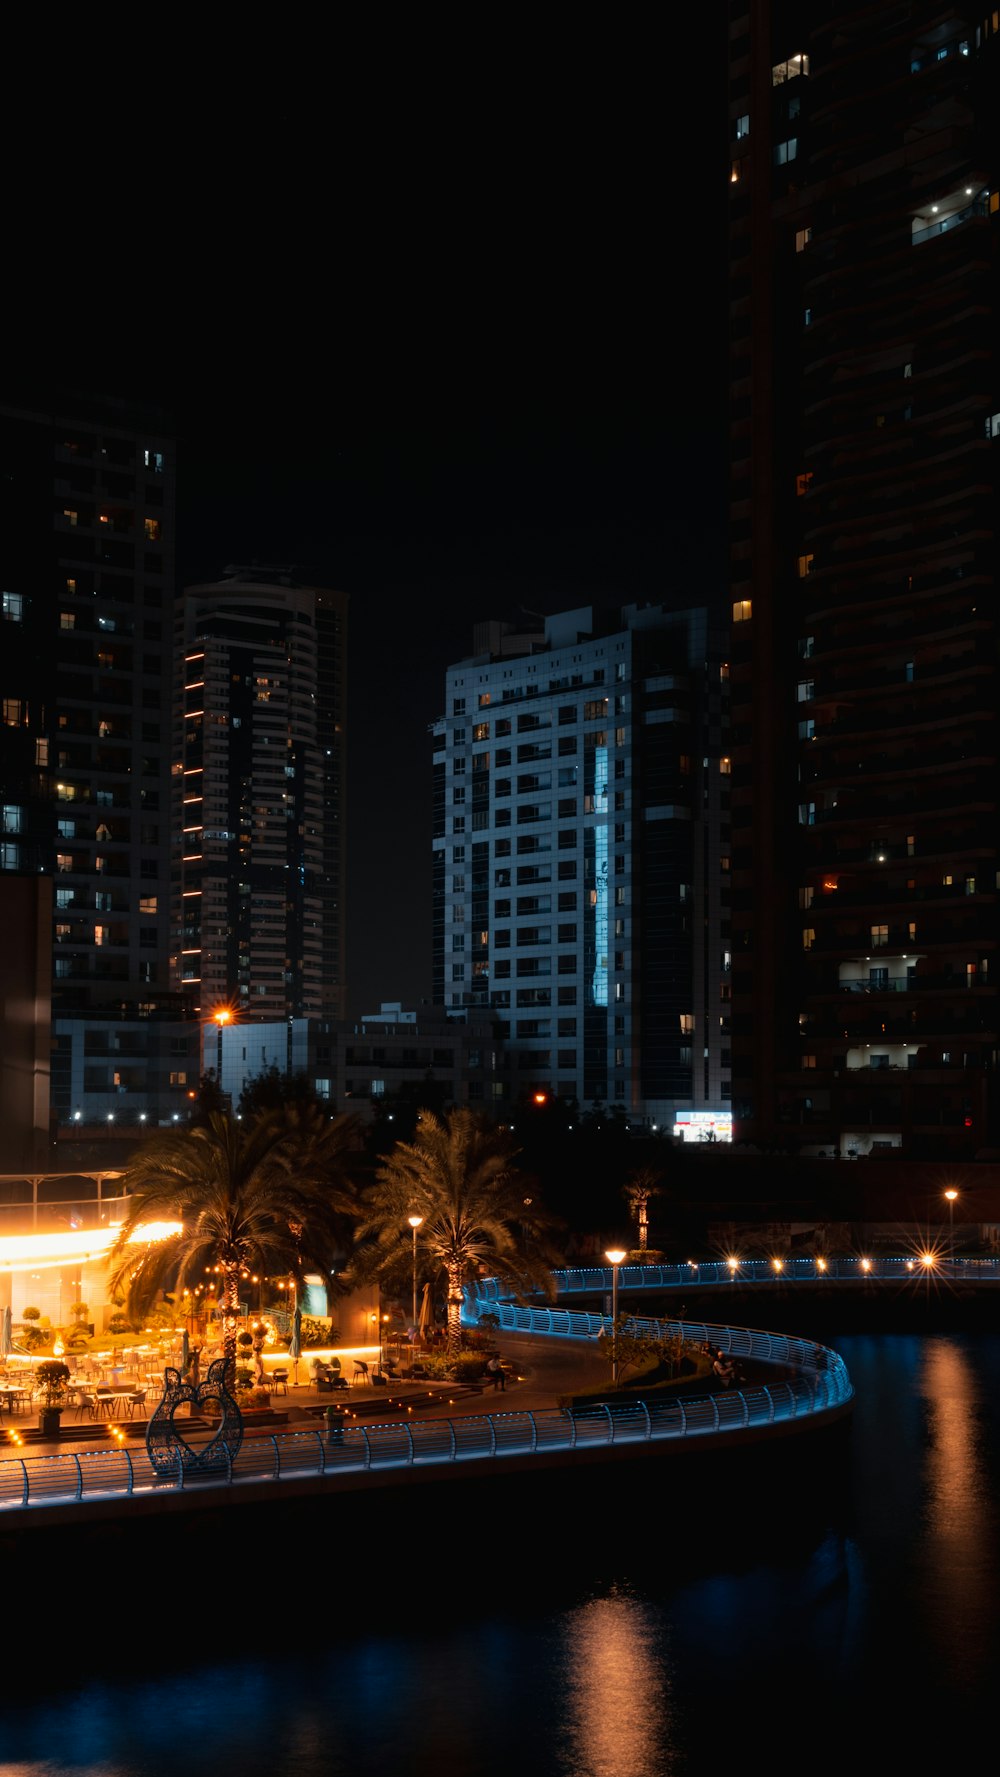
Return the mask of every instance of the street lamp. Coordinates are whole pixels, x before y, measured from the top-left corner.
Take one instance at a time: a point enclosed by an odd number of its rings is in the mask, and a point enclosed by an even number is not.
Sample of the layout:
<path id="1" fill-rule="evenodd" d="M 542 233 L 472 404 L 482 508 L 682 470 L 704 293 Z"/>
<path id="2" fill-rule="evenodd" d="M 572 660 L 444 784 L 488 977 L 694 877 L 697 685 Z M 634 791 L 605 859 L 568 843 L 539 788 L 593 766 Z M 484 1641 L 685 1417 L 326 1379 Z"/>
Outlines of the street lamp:
<path id="1" fill-rule="evenodd" d="M 618 1269 L 626 1255 L 624 1249 L 606 1249 L 606 1257 L 612 1265 L 613 1290 L 612 1295 L 612 1382 L 617 1387 L 618 1373 L 617 1346 L 618 1290 Z"/>
<path id="2" fill-rule="evenodd" d="M 953 1271 L 955 1263 L 953 1221 L 954 1203 L 958 1195 L 957 1190 L 953 1188 L 945 1189 L 944 1196 L 948 1202 L 949 1216 L 949 1254 Z"/>
<path id="3" fill-rule="evenodd" d="M 223 1029 L 232 1021 L 233 1014 L 230 1008 L 222 1006 L 216 1009 L 212 1016 L 217 1028 L 217 1087 L 220 1099 L 222 1094 L 223 1033 Z"/>
<path id="4" fill-rule="evenodd" d="M 409 1215 L 408 1222 L 412 1231 L 412 1319 L 411 1323 L 415 1328 L 417 1324 L 417 1232 L 425 1219 L 419 1215 Z"/>

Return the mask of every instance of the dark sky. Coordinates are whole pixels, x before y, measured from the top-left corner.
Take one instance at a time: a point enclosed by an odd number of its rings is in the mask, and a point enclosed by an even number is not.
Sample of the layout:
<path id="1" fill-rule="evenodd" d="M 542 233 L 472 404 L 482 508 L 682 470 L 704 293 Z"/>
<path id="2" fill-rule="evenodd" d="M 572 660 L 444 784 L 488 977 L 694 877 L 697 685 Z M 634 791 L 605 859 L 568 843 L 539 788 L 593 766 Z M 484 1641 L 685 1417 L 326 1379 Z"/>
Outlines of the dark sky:
<path id="1" fill-rule="evenodd" d="M 617 36 L 493 46 L 490 83 L 418 82 L 404 105 L 363 71 L 373 108 L 332 104 L 301 127 L 294 93 L 233 148 L 220 117 L 206 166 L 155 215 L 178 230 L 178 243 L 147 238 L 137 215 L 122 304 L 96 302 L 87 350 L 72 357 L 74 379 L 156 399 L 175 413 L 179 438 L 178 545 L 181 582 L 216 578 L 228 562 L 313 564 L 350 595 L 348 977 L 352 1015 L 430 996 L 430 725 L 443 708 L 445 667 L 470 652 L 474 621 L 595 601 L 694 603 L 721 595 L 726 336 L 723 240 L 727 167 L 722 20 L 672 22 L 669 47 L 625 24 Z"/>

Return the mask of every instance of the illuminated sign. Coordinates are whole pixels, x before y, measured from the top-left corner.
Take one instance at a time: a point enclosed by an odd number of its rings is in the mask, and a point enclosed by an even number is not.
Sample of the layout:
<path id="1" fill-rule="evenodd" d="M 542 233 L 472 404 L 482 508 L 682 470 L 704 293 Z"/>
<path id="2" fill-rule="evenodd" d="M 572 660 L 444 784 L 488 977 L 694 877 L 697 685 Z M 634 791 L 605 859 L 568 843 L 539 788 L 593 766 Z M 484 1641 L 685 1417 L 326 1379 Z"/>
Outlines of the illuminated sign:
<path id="1" fill-rule="evenodd" d="M 688 1111 L 677 1113 L 673 1129 L 674 1137 L 687 1142 L 695 1142 L 710 1139 L 720 1142 L 732 1142 L 732 1116 L 730 1111 Z"/>

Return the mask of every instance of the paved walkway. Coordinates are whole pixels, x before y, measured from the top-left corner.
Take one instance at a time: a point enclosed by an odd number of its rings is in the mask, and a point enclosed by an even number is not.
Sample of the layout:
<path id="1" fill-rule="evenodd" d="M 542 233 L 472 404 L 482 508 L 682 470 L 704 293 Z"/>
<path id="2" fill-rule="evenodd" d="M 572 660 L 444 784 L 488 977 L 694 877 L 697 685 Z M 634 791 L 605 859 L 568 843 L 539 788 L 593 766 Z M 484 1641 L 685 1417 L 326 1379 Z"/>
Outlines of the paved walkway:
<path id="1" fill-rule="evenodd" d="M 293 1429 L 299 1423 L 318 1425 L 328 1405 L 338 1405 L 370 1422 L 381 1417 L 397 1419 L 409 1406 L 415 1418 L 442 1418 L 493 1413 L 556 1409 L 559 1395 L 600 1385 L 610 1380 L 609 1366 L 593 1339 L 500 1334 L 497 1340 L 503 1359 L 516 1371 L 516 1379 L 508 1378 L 504 1390 L 454 1391 L 444 1384 L 431 1387 L 417 1379 L 382 1387 L 369 1384 L 321 1395 L 306 1381 L 307 1363 L 300 1359 L 298 1387 L 290 1381 L 287 1396 L 272 1396 L 272 1406 L 287 1414 L 287 1420 L 260 1424 L 247 1420 L 248 1435 Z M 3 1418 L 0 1434 L 0 1459 L 22 1455 L 66 1454 L 89 1446 L 100 1447 L 108 1441 L 108 1425 L 77 1421 L 74 1411 L 66 1410 L 62 1423 L 73 1435 L 53 1442 L 32 1439 L 19 1449 L 7 1439 L 7 1426 L 18 1432 L 37 1425 L 37 1414 Z M 131 1444 L 145 1439 L 145 1419 L 115 1421 Z"/>

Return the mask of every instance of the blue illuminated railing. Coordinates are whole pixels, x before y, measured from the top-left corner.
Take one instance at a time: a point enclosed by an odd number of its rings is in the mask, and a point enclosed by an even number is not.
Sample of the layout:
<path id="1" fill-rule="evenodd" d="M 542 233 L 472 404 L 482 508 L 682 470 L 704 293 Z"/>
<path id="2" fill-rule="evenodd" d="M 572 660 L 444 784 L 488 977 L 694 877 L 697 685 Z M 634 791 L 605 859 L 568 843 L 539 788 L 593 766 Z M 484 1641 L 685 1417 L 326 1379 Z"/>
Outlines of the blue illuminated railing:
<path id="1" fill-rule="evenodd" d="M 697 1322 L 629 1320 L 631 1329 L 657 1336 L 673 1334 L 776 1367 L 775 1379 L 721 1392 L 641 1399 L 616 1398 L 572 1410 L 550 1409 L 344 1427 L 339 1433 L 300 1429 L 247 1439 L 218 1480 L 198 1480 L 198 1496 L 211 1487 L 352 1474 L 557 1453 L 604 1446 L 681 1440 L 765 1429 L 782 1423 L 836 1417 L 850 1406 L 854 1392 L 845 1364 L 837 1353 L 808 1341 L 745 1328 Z M 21 1457 L 0 1461 L 0 1513 L 107 1498 L 128 1499 L 190 1485 L 179 1462 L 175 1477 L 154 1471 L 144 1448 L 127 1447 Z M 609 1325 L 601 1316 L 500 1305 L 501 1325 L 520 1332 L 593 1337 Z"/>
<path id="2" fill-rule="evenodd" d="M 938 1250 L 930 1253 L 931 1263 L 925 1264 L 919 1257 L 896 1255 L 876 1257 L 844 1256 L 825 1259 L 803 1256 L 776 1260 L 764 1258 L 735 1261 L 692 1261 L 669 1265 L 621 1265 L 618 1269 L 618 1291 L 692 1290 L 698 1287 L 735 1283 L 840 1283 L 919 1282 L 929 1277 L 981 1283 L 1000 1282 L 1000 1258 L 978 1257 L 949 1259 Z M 553 1272 L 558 1295 L 610 1293 L 614 1285 L 611 1266 L 567 1269 Z M 466 1313 L 469 1320 L 506 1299 L 504 1287 L 496 1278 L 480 1280 L 473 1291 L 467 1292 Z"/>

